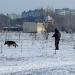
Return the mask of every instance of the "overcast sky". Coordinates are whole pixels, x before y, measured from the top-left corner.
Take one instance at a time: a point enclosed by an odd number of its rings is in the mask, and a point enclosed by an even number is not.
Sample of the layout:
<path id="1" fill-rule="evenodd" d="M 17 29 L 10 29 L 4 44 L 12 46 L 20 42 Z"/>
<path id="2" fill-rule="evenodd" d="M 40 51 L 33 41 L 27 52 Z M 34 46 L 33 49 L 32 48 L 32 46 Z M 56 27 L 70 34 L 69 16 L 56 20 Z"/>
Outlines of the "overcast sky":
<path id="1" fill-rule="evenodd" d="M 32 9 L 39 8 L 43 7 L 42 8 L 52 7 L 50 8 L 70 8 L 75 9 L 75 0 L 0 0 L 0 13 L 21 13 L 22 11 Z"/>

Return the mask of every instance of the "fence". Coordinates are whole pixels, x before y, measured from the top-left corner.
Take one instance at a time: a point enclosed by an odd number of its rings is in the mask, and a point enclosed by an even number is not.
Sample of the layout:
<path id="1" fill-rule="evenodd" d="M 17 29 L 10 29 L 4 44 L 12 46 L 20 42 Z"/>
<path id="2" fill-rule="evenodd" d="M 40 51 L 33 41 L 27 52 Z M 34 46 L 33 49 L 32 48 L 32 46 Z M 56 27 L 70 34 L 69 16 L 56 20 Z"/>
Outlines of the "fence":
<path id="1" fill-rule="evenodd" d="M 0 56 L 9 57 L 13 58 L 20 57 L 36 57 L 43 56 L 47 56 L 53 53 L 54 51 L 54 39 L 52 37 L 53 33 L 50 33 L 48 39 L 49 40 L 44 40 L 44 34 L 38 33 L 35 34 L 37 35 L 30 33 L 15 32 L 6 32 L 4 33 L 0 33 Z M 74 42 L 72 43 L 73 42 L 71 41 L 75 41 L 74 39 L 74 37 L 75 39 L 74 34 L 71 34 L 61 33 L 62 35 L 61 39 L 61 43 L 59 44 L 65 44 L 64 41 L 68 42 L 67 41 L 70 43 L 70 42 L 73 44 L 70 45 L 75 45 Z M 9 47 L 5 45 L 4 44 L 5 40 L 12 40 L 16 41 L 16 42 L 18 45 L 18 47 L 14 48 L 13 46 Z M 35 38 L 36 35 L 36 39 Z"/>

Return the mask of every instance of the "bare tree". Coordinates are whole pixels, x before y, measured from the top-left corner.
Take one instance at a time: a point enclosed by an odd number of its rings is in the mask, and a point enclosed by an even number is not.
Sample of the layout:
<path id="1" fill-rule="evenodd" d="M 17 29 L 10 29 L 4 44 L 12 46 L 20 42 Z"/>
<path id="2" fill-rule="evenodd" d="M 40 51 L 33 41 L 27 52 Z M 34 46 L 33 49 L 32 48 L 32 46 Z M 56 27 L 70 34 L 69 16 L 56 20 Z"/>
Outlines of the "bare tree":
<path id="1" fill-rule="evenodd" d="M 48 30 L 48 25 L 45 23 L 43 24 L 45 29 L 44 34 L 46 36 L 44 36 L 47 41 L 49 33 Z"/>

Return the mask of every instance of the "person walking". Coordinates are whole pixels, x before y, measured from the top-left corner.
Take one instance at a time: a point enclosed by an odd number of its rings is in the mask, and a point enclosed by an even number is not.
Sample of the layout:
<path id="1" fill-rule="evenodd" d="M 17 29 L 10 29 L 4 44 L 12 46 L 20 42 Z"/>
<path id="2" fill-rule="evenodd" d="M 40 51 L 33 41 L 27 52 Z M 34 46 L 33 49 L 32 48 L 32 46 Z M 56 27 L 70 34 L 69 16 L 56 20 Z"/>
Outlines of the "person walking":
<path id="1" fill-rule="evenodd" d="M 55 28 L 55 32 L 52 37 L 56 38 L 55 39 L 55 51 L 58 50 L 59 50 L 59 43 L 61 35 L 61 34 L 57 28 Z"/>

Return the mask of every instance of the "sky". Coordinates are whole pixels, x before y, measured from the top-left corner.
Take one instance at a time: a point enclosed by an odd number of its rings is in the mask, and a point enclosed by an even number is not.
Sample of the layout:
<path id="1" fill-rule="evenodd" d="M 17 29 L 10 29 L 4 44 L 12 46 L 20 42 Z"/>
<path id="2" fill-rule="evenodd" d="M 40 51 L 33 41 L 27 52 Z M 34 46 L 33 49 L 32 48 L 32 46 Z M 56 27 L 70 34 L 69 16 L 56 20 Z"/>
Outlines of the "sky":
<path id="1" fill-rule="evenodd" d="M 55 8 L 53 9 L 57 8 L 60 9 L 58 8 L 62 9 L 60 8 L 68 8 L 75 9 L 75 0 L 0 0 L 0 13 L 15 13 L 19 14 L 23 11 L 26 10 L 26 11 L 31 9 L 42 8 L 48 8 L 46 7 Z"/>

